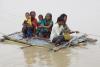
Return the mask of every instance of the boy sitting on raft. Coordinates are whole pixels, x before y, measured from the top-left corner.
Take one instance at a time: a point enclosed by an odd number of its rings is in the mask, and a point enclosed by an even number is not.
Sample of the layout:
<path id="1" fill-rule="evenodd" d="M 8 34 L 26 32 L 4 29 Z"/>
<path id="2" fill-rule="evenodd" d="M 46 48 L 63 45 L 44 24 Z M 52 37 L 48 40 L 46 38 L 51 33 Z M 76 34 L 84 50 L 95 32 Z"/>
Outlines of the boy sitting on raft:
<path id="1" fill-rule="evenodd" d="M 57 46 L 61 45 L 61 42 L 65 41 L 65 40 L 64 36 L 59 35 L 61 34 L 61 32 L 65 29 L 63 28 L 64 20 L 62 18 L 58 17 L 56 25 L 55 23 L 52 29 L 50 37 L 50 41 L 54 43 L 56 47 Z"/>
<path id="2" fill-rule="evenodd" d="M 38 27 L 38 23 L 36 17 L 35 19 L 36 15 L 36 12 L 35 11 L 31 11 L 30 13 L 32 25 L 33 31 L 33 35 L 36 35 L 36 31 Z"/>
<path id="3" fill-rule="evenodd" d="M 63 18 L 59 17 L 58 16 L 57 23 L 53 26 L 50 38 L 51 42 L 52 42 L 56 45 L 54 46 L 58 46 L 66 43 L 67 42 L 69 42 L 72 37 L 70 35 L 71 33 L 75 33 L 70 31 L 69 32 L 65 30 L 65 29 L 63 25 L 65 24 L 65 20 Z"/>

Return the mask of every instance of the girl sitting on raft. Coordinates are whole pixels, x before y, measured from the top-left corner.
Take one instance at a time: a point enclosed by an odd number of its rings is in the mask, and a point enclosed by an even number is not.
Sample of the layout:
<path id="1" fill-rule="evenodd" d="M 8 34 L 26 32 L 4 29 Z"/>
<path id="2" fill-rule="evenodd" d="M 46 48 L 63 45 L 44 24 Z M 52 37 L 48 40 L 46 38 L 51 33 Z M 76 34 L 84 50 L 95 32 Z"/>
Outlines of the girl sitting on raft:
<path id="1" fill-rule="evenodd" d="M 38 23 L 37 36 L 42 37 L 44 37 L 45 34 L 47 34 L 47 30 L 44 26 L 46 25 L 46 22 L 44 18 L 43 19 L 43 15 L 40 14 L 38 17 L 39 20 Z"/>
<path id="2" fill-rule="evenodd" d="M 52 14 L 51 13 L 47 13 L 45 17 L 46 24 L 44 25 L 46 26 L 42 26 L 48 30 L 44 32 L 47 32 L 45 34 L 43 33 L 44 36 L 48 38 L 49 38 L 52 30 L 53 23 L 52 18 Z"/>
<path id="3" fill-rule="evenodd" d="M 51 13 L 47 13 L 45 17 L 45 18 L 44 20 L 42 15 L 39 15 L 38 19 L 39 17 L 39 24 L 38 28 L 42 29 L 41 30 L 40 32 L 39 30 L 39 35 L 40 37 L 49 38 L 50 36 L 53 24 L 52 18 L 52 14 Z"/>

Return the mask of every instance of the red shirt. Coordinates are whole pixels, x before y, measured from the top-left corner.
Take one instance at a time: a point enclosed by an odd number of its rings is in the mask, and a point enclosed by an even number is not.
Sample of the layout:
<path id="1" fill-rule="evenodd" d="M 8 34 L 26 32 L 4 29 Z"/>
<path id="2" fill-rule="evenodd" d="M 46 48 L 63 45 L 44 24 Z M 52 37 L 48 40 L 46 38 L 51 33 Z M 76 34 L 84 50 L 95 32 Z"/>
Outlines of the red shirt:
<path id="1" fill-rule="evenodd" d="M 32 24 L 35 29 L 37 28 L 38 24 L 37 19 L 35 18 L 32 19 Z"/>

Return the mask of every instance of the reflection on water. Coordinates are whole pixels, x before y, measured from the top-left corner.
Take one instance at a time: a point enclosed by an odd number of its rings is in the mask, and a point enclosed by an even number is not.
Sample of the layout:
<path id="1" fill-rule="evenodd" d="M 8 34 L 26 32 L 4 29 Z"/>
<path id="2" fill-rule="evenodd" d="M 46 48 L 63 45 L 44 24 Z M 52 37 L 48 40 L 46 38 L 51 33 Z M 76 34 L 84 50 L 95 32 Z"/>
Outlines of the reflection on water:
<path id="1" fill-rule="evenodd" d="M 26 59 L 26 61 L 30 67 L 39 67 L 43 66 L 44 67 L 49 67 L 47 66 L 52 67 L 48 65 L 52 65 L 49 54 L 47 53 L 47 49 L 40 47 L 30 47 L 23 50 L 24 51 L 24 55 Z"/>
<path id="2" fill-rule="evenodd" d="M 28 66 L 37 67 L 41 67 L 39 66 L 48 67 L 68 67 L 70 61 L 70 57 L 65 54 L 69 54 L 69 49 L 64 51 L 65 50 L 62 50 L 58 52 L 54 52 L 48 51 L 48 49 L 40 47 L 29 47 L 23 50 L 24 51 L 24 55 L 26 59 L 26 62 L 30 65 Z"/>
<path id="3" fill-rule="evenodd" d="M 19 49 L 21 48 L 19 47 L 26 46 L 25 44 L 21 44 L 10 41 L 7 41 L 3 43 L 0 43 L 0 67 L 100 67 L 100 45 L 99 47 L 100 41 L 96 42 L 98 43 L 90 43 L 85 47 L 87 48 L 82 48 L 78 47 L 63 49 L 57 52 L 50 51 L 49 52 L 47 48 L 39 47 L 28 47 L 23 49 Z"/>

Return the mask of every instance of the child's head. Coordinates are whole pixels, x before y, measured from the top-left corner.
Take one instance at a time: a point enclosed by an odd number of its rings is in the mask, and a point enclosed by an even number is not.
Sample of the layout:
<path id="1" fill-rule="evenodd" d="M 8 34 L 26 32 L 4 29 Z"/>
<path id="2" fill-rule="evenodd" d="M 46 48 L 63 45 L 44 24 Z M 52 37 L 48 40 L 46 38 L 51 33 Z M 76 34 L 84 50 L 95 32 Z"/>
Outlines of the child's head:
<path id="1" fill-rule="evenodd" d="M 47 21 L 52 20 L 52 14 L 51 13 L 47 13 L 45 17 L 45 18 Z"/>
<path id="2" fill-rule="evenodd" d="M 58 16 L 57 22 L 59 25 L 63 25 L 64 23 L 64 19 L 63 19 L 59 17 Z"/>
<path id="3" fill-rule="evenodd" d="M 39 20 L 43 20 L 43 15 L 40 14 L 38 17 Z"/>
<path id="4" fill-rule="evenodd" d="M 61 14 L 61 16 L 60 16 L 63 20 L 64 18 L 65 24 L 67 20 L 67 15 L 65 14 Z"/>
<path id="5" fill-rule="evenodd" d="M 36 14 L 36 12 L 35 11 L 31 11 L 30 14 L 32 18 L 35 18 Z"/>
<path id="6" fill-rule="evenodd" d="M 25 14 L 26 19 L 30 19 L 31 17 L 29 13 L 27 11 Z"/>

